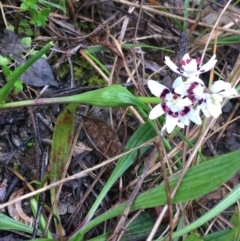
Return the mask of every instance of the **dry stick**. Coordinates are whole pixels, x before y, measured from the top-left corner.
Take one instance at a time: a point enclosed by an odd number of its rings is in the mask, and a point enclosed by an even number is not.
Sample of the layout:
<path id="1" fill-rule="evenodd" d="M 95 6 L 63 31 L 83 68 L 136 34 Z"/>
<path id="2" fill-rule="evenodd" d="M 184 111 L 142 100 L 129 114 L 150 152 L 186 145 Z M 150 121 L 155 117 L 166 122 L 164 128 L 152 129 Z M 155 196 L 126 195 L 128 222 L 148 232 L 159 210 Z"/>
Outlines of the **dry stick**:
<path id="1" fill-rule="evenodd" d="M 215 119 L 210 119 L 212 120 L 209 120 L 207 128 L 203 131 L 196 144 L 185 166 L 184 166 L 179 178 L 171 194 L 171 198 L 173 198 L 177 191 L 185 175 L 193 160 L 198 150 L 198 149 L 201 145 L 203 140 L 210 128 L 214 120 Z M 151 232 L 148 237 L 147 241 L 151 241 L 156 233 L 159 226 L 166 212 L 168 207 L 166 203 L 165 206 L 164 206 L 161 214 L 158 218 Z"/>
<path id="2" fill-rule="evenodd" d="M 86 53 L 85 50 L 81 49 L 79 51 L 82 56 L 91 64 L 104 79 L 108 82 L 109 82 L 109 79 L 104 73 L 94 62 Z"/>
<path id="3" fill-rule="evenodd" d="M 130 219 L 126 225 L 125 224 L 124 230 L 128 230 L 127 229 L 130 225 L 140 214 L 143 210 L 140 210 L 136 212 L 134 216 Z M 121 241 L 121 237 L 123 236 L 119 235 L 119 238 L 115 241 Z"/>
<path id="4" fill-rule="evenodd" d="M 120 239 L 124 233 L 125 229 L 122 230 L 122 227 L 130 211 L 130 209 L 137 195 L 146 176 L 146 175 L 152 164 L 155 159 L 156 153 L 157 153 L 157 149 L 155 147 L 154 150 L 152 152 L 148 162 L 147 163 L 144 168 L 143 173 L 140 177 L 129 199 L 127 203 L 127 205 L 115 228 L 114 227 L 113 233 L 108 239 L 107 241 L 113 241 L 117 239 Z"/>
<path id="5" fill-rule="evenodd" d="M 169 233 L 169 239 L 170 241 L 172 240 L 173 224 L 173 212 L 172 207 L 171 192 L 169 183 L 168 179 L 167 170 L 165 165 L 164 156 L 167 156 L 165 155 L 164 154 L 164 147 L 162 143 L 163 136 L 165 135 L 164 133 L 162 137 L 158 136 L 158 137 L 156 140 L 155 144 L 158 150 L 162 173 L 165 187 L 167 200 L 167 204 L 169 212 L 169 228 L 170 226 Z"/>

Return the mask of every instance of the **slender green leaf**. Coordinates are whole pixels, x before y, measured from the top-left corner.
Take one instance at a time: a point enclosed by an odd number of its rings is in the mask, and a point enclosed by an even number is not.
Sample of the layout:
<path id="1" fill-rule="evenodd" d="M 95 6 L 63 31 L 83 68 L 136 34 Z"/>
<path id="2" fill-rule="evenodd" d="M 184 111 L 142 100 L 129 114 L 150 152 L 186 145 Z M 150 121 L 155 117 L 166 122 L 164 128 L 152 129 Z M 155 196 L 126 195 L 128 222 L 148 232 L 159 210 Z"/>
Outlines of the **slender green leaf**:
<path id="1" fill-rule="evenodd" d="M 12 230 L 24 232 L 29 233 L 33 233 L 33 228 L 27 225 L 17 221 L 7 216 L 2 213 L 0 213 L 0 230 L 5 230 L 7 231 Z M 41 233 L 40 229 L 39 231 L 39 235 Z"/>

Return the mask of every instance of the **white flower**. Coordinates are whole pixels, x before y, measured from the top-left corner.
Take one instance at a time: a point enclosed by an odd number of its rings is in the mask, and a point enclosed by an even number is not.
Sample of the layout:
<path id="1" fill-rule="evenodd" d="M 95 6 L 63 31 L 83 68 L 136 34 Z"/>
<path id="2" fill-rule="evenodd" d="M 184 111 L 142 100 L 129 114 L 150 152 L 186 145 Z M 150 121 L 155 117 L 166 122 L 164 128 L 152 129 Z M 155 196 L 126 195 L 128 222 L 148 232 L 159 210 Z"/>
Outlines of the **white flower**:
<path id="1" fill-rule="evenodd" d="M 189 125 L 190 120 L 199 125 L 201 124 L 201 120 L 199 116 L 192 107 L 192 100 L 186 96 L 181 96 L 164 86 L 153 80 L 148 80 L 148 86 L 152 94 L 162 99 L 163 101 L 162 103 L 155 106 L 151 111 L 149 115 L 149 119 L 155 119 L 164 114 L 166 114 L 166 123 L 163 128 L 164 129 L 166 128 L 168 133 L 171 133 L 176 126 L 182 127 L 183 129 L 184 125 Z M 173 86 L 177 86 L 181 85 L 182 81 L 181 76 L 174 81 Z"/>
<path id="2" fill-rule="evenodd" d="M 207 117 L 213 116 L 211 117 L 217 118 L 222 112 L 222 105 L 221 105 L 224 98 L 230 98 L 238 95 L 236 89 L 231 87 L 231 84 L 223 81 L 222 80 L 218 80 L 213 83 L 210 89 L 210 93 L 204 93 L 204 94 L 201 99 L 198 95 L 199 100 L 199 104 L 196 111 L 199 113 L 200 110 L 202 110 L 203 114 Z"/>
<path id="3" fill-rule="evenodd" d="M 220 95 L 224 98 L 230 98 L 238 95 L 238 94 L 235 88 L 232 88 L 230 83 L 222 81 L 223 80 L 217 80 L 219 81 L 215 81 L 212 85 L 210 89 L 211 93 L 219 94 Z"/>
<path id="4" fill-rule="evenodd" d="M 199 58 L 195 59 L 190 59 L 189 54 L 185 54 L 183 57 L 183 59 L 179 61 L 180 68 L 175 63 L 171 61 L 169 57 L 166 56 L 165 59 L 165 64 L 173 71 L 185 77 L 189 77 L 196 76 L 200 74 L 208 71 L 213 68 L 217 61 L 216 59 L 216 55 L 213 55 L 209 61 L 205 64 L 199 68 L 200 60 Z"/>
<path id="5" fill-rule="evenodd" d="M 198 114 L 201 109 L 203 113 L 207 118 L 211 116 L 215 118 L 217 118 L 222 112 L 222 108 L 221 104 L 223 99 L 220 95 L 216 94 L 213 94 L 205 93 L 201 100 L 200 99 L 199 104 L 196 110 L 196 111 Z"/>
<path id="6" fill-rule="evenodd" d="M 183 96 L 188 96 L 188 98 L 192 100 L 192 105 L 195 105 L 200 98 L 202 98 L 204 91 L 204 84 L 202 80 L 196 76 L 193 76 L 189 78 L 184 82 L 182 81 L 183 82 L 178 81 L 178 83 L 174 85 L 173 84 L 174 92 L 176 93 Z M 180 78 L 182 77 L 177 77 Z"/>

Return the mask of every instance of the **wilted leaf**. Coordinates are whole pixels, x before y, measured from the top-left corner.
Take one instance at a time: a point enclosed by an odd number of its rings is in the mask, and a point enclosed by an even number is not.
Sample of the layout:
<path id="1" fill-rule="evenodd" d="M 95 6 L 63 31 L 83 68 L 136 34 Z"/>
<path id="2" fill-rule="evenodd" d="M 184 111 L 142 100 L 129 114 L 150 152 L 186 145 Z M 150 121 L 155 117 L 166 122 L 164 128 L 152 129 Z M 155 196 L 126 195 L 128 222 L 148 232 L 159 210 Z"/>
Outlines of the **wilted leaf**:
<path id="1" fill-rule="evenodd" d="M 24 212 L 21 206 L 21 201 L 17 201 L 19 202 L 15 202 L 14 204 L 8 205 L 8 211 L 9 215 L 17 221 L 19 221 L 30 226 L 32 226 L 34 221 L 34 219 L 30 217 L 25 213 Z M 21 189 L 12 193 L 12 194 L 9 199 L 9 201 L 16 199 L 21 196 L 23 195 L 24 191 L 25 190 Z"/>
<path id="2" fill-rule="evenodd" d="M 88 147 L 82 142 L 78 142 L 75 147 L 74 149 L 73 156 L 75 156 L 84 152 L 91 152 L 92 150 L 92 149 Z"/>
<path id="3" fill-rule="evenodd" d="M 83 117 L 83 126 L 87 135 L 89 140 L 95 149 L 102 155 L 108 157 L 112 157 L 118 154 L 122 149 L 122 145 L 115 131 L 104 122 L 98 119 L 93 118 Z"/>
<path id="4" fill-rule="evenodd" d="M 3 55 L 7 56 L 11 56 L 14 60 L 19 61 L 19 59 L 22 59 L 21 55 L 26 49 L 26 45 L 25 47 L 22 43 L 21 45 L 21 40 L 20 36 L 11 31 L 7 29 L 4 29 L 4 37 L 1 42 L 1 51 Z"/>
<path id="5" fill-rule="evenodd" d="M 47 85 L 56 86 L 57 88 L 58 84 L 54 77 L 51 69 L 46 59 L 42 57 L 41 57 L 30 67 L 21 75 L 20 80 L 24 82 L 25 84 L 37 87 L 41 87 Z"/>

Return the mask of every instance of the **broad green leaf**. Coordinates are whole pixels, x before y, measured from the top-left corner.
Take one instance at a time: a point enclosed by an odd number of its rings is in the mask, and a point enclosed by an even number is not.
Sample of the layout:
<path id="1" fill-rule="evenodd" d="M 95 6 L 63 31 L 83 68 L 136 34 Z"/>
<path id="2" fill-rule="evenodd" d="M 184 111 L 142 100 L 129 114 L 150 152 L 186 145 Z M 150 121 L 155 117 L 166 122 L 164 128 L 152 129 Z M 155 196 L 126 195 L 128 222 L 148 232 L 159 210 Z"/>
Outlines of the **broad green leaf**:
<path id="1" fill-rule="evenodd" d="M 89 104 L 94 106 L 105 107 L 125 107 L 133 105 L 146 110 L 150 110 L 149 109 L 144 103 L 140 101 L 132 94 L 125 88 L 120 85 L 113 85 L 97 90 L 86 92 L 78 95 L 66 97 L 62 97 L 61 99 L 73 103 L 73 102 Z M 55 99 L 59 99 L 61 98 L 57 98 Z"/>
<path id="2" fill-rule="evenodd" d="M 0 109 L 16 107 L 28 106 L 33 105 L 45 105 L 59 103 L 59 104 L 64 103 L 82 103 L 100 107 L 120 107 L 135 106 L 147 111 L 151 109 L 141 101 L 125 88 L 120 85 L 112 85 L 107 87 L 97 90 L 87 92 L 71 96 L 63 97 L 49 98 L 45 98 L 34 100 L 21 101 L 9 103 L 4 104 L 0 105 Z"/>
<path id="3" fill-rule="evenodd" d="M 56 123 L 54 130 L 52 141 L 51 150 L 50 160 L 51 170 L 52 177 L 50 181 L 53 183 L 57 181 L 61 178 L 63 171 L 66 167 L 66 169 L 69 167 L 65 166 L 69 163 L 66 163 L 71 150 L 72 144 L 74 137 L 73 138 L 75 116 L 76 106 L 75 104 L 69 104 L 69 105 L 65 107 L 65 108 L 59 116 Z M 51 202 L 54 203 L 55 199 L 56 190 L 57 189 L 53 188 L 50 190 L 51 196 Z M 58 212 L 58 207 L 56 207 L 54 211 L 54 214 L 58 217 L 59 217 Z"/>
<path id="4" fill-rule="evenodd" d="M 240 164 L 239 159 L 240 151 L 236 151 L 225 155 L 215 157 L 211 160 L 200 164 L 189 169 L 186 174 L 174 198 L 173 199 L 173 203 L 185 202 L 202 196 L 216 189 L 234 175 L 240 168 Z M 137 197 L 131 208 L 131 211 L 136 211 L 136 210 L 149 208 L 166 204 L 166 195 L 165 188 L 163 184 L 149 190 L 142 194 Z M 112 218 L 122 214 L 127 203 L 124 203 L 108 211 L 94 219 L 79 231 L 78 235 L 73 237 L 79 237 L 79 239 L 69 239 L 72 240 L 81 240 L 86 232 L 90 230 L 98 224 Z M 179 175 L 177 175 L 170 180 L 170 185 L 172 189 L 179 178 Z"/>
<path id="5" fill-rule="evenodd" d="M 116 181 L 134 162 L 137 156 L 138 152 L 136 149 L 129 154 L 119 159 L 115 168 L 107 182 L 89 212 L 87 216 L 83 221 L 83 225 L 85 225 L 89 222 L 92 217 L 105 196 L 110 189 Z M 131 137 L 126 145 L 125 150 L 130 150 L 135 147 L 139 146 L 144 143 L 148 141 L 156 136 L 156 132 L 152 125 L 152 121 L 147 121 L 146 123 L 139 128 L 137 130 Z M 81 240 L 85 232 L 79 231 L 74 236 L 69 239 L 72 240 L 77 240 L 77 241 Z M 146 151 L 148 147 L 143 147 L 145 148 L 141 148 L 140 152 L 142 153 Z"/>

